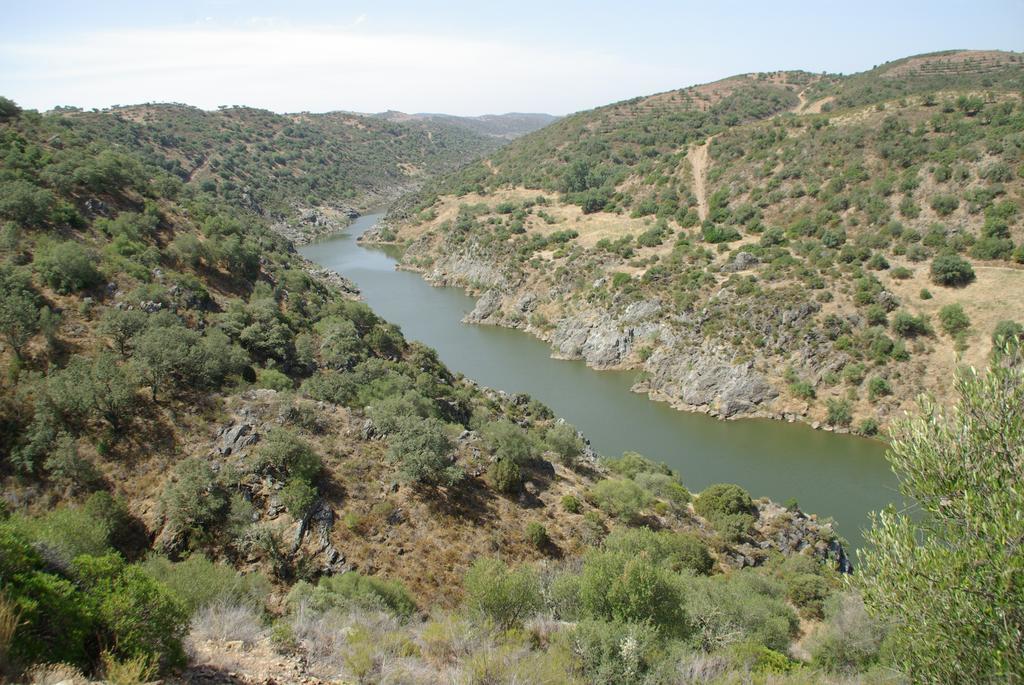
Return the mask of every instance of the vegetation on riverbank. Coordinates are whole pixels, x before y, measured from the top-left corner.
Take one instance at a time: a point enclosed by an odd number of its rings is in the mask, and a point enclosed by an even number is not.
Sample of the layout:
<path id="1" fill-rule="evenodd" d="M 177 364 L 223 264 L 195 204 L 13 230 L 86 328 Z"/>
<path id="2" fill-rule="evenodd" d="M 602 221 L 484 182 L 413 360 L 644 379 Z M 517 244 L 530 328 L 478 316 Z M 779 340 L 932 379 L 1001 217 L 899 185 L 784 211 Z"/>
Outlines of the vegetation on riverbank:
<path id="1" fill-rule="evenodd" d="M 568 117 L 435 184 L 394 216 L 377 237 L 406 245 L 405 264 L 436 283 L 466 285 L 486 301 L 470 320 L 523 328 L 551 342 L 558 356 L 583 358 L 594 367 L 638 367 L 646 372 L 637 388 L 679 406 L 727 416 L 770 416 L 874 435 L 926 390 L 946 399 L 957 364 L 986 365 L 996 327 L 1024 320 L 1022 300 L 1000 294 L 1024 290 L 1021 153 L 1022 104 L 1019 95 L 1024 68 L 1017 54 L 957 52 L 902 60 L 850 78 L 791 72 L 750 75 L 619 103 Z M 955 325 L 941 323 L 958 310 Z"/>

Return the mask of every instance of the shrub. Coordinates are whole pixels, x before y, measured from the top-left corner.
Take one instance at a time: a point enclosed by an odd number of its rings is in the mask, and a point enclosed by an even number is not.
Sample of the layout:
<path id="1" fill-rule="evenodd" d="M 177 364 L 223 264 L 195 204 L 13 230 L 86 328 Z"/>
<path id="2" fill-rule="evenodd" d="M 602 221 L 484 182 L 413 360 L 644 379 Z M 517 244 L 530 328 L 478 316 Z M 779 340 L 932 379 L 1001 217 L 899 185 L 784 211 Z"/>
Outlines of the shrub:
<path id="1" fill-rule="evenodd" d="M 585 617 L 627 623 L 648 623 L 664 635 L 685 636 L 690 628 L 684 608 L 684 593 L 681 578 L 665 568 L 657 565 L 650 559 L 621 552 L 593 551 L 585 555 L 579 581 L 580 608 Z"/>
<path id="2" fill-rule="evenodd" d="M 179 463 L 175 468 L 171 479 L 165 487 L 161 497 L 163 512 L 169 526 L 178 533 L 189 535 L 202 532 L 216 526 L 227 512 L 229 501 L 227 494 L 218 482 L 215 475 L 208 462 L 198 458 L 190 458 Z"/>
<path id="3" fill-rule="evenodd" d="M 963 286 L 975 280 L 975 274 L 970 264 L 962 258 L 956 255 L 940 255 L 932 261 L 930 274 L 932 282 L 945 286 Z"/>
<path id="4" fill-rule="evenodd" d="M 810 639 L 808 648 L 815 664 L 830 672 L 846 674 L 861 673 L 878 660 L 880 648 L 886 633 L 885 627 L 870 617 L 859 594 L 852 592 L 847 592 L 830 597 L 825 603 L 825 623 Z"/>
<path id="5" fill-rule="evenodd" d="M 826 421 L 831 425 L 840 426 L 849 426 L 852 421 L 852 409 L 849 401 L 845 399 L 835 398 L 829 398 L 826 403 L 827 411 Z"/>
<path id="6" fill-rule="evenodd" d="M 653 460 L 635 452 L 627 451 L 619 458 L 606 458 L 603 463 L 613 472 L 621 476 L 634 480 L 639 475 L 644 473 L 659 474 L 674 476 L 672 470 L 666 465 Z"/>
<path id="7" fill-rule="evenodd" d="M 420 419 L 411 417 L 400 422 L 398 431 L 391 437 L 388 455 L 391 460 L 398 463 L 400 478 L 409 483 L 432 486 L 441 485 L 454 485 L 466 477 L 463 469 L 452 461 L 451 456 L 452 444 L 446 433 L 444 424 L 436 418 Z"/>
<path id="8" fill-rule="evenodd" d="M 785 588 L 781 583 L 768 578 L 753 570 L 745 569 L 734 573 L 694 579 L 686 597 L 686 611 L 700 629 L 692 641 L 706 651 L 714 651 L 736 641 L 749 641 L 776 651 L 785 651 L 799 626 L 798 617 L 785 600 Z"/>
<path id="9" fill-rule="evenodd" d="M 281 478 L 295 478 L 310 481 L 318 476 L 322 467 L 321 459 L 308 443 L 286 428 L 274 427 L 266 435 L 253 455 L 253 467 L 259 472 L 271 473 Z"/>
<path id="10" fill-rule="evenodd" d="M 740 486 L 733 484 L 716 484 L 710 486 L 700 493 L 694 504 L 695 511 L 709 521 L 724 515 L 739 514 L 754 514 L 756 510 L 748 492 Z"/>
<path id="11" fill-rule="evenodd" d="M 500 460 L 508 460 L 520 465 L 526 464 L 533 459 L 537 446 L 535 442 L 527 431 L 508 420 L 504 419 L 499 421 L 491 422 L 484 426 L 481 432 L 485 447 Z"/>
<path id="12" fill-rule="evenodd" d="M 297 521 L 303 519 L 317 501 L 319 497 L 319 493 L 316 487 L 308 481 L 297 477 L 290 478 L 280 492 L 280 502 Z"/>
<path id="13" fill-rule="evenodd" d="M 670 531 L 653 531 L 647 528 L 628 528 L 614 530 L 604 541 L 606 551 L 623 553 L 629 556 L 644 556 L 656 564 L 662 565 L 675 572 L 689 570 L 699 575 L 706 575 L 712 570 L 713 562 L 706 545 L 695 535 Z"/>
<path id="14" fill-rule="evenodd" d="M 861 421 L 857 428 L 857 433 L 864 436 L 869 437 L 877 435 L 879 433 L 880 427 L 877 419 L 870 417 Z"/>
<path id="15" fill-rule="evenodd" d="M 526 538 L 534 547 L 541 548 L 547 545 L 549 538 L 547 531 L 543 524 L 534 521 L 527 524 L 525 531 Z"/>
<path id="16" fill-rule="evenodd" d="M 868 385 L 869 399 L 872 401 L 880 397 L 890 395 L 892 391 L 888 380 L 880 376 L 875 376 L 870 380 Z"/>
<path id="17" fill-rule="evenodd" d="M 517 492 L 523 480 L 522 470 L 519 465 L 513 461 L 508 459 L 498 459 L 492 463 L 488 469 L 487 475 L 491 486 L 500 492 L 507 494 Z"/>
<path id="18" fill-rule="evenodd" d="M 256 387 L 274 390 L 280 392 L 289 391 L 293 389 L 293 385 L 292 381 L 287 375 L 276 369 L 258 369 L 257 374 Z"/>
<path id="19" fill-rule="evenodd" d="M 930 332 L 930 327 L 924 315 L 914 316 L 905 311 L 899 311 L 894 316 L 892 323 L 892 328 L 895 333 L 905 338 L 911 338 L 923 335 L 928 335 Z"/>
<path id="20" fill-rule="evenodd" d="M 547 430 L 545 439 L 550 449 L 557 454 L 561 463 L 571 466 L 583 452 L 585 446 L 575 427 L 563 421 L 557 423 Z"/>
<path id="21" fill-rule="evenodd" d="M 651 495 L 632 480 L 615 478 L 611 478 L 600 481 L 590 490 L 589 496 L 599 508 L 607 514 L 620 519 L 627 523 L 635 522 L 641 511 L 652 503 Z"/>
<path id="22" fill-rule="evenodd" d="M 939 316 L 940 323 L 944 331 L 951 336 L 955 336 L 969 328 L 970 324 L 970 320 L 959 303 L 944 306 L 940 309 Z"/>
<path id="23" fill-rule="evenodd" d="M 497 627 L 507 630 L 537 612 L 542 606 L 540 582 L 532 569 L 522 567 L 512 570 L 502 561 L 491 558 L 478 558 L 466 573 L 463 583 L 466 595 L 465 604 L 470 613 L 493 622 Z"/>
<path id="24" fill-rule="evenodd" d="M 678 480 L 674 475 L 670 476 L 662 473 L 643 473 L 636 476 L 635 481 L 639 486 L 655 497 L 667 502 L 676 513 L 683 512 L 692 498 L 689 492 Z"/>
<path id="25" fill-rule="evenodd" d="M 98 601 L 98 616 L 109 632 L 112 653 L 121 658 L 154 657 L 165 666 L 184 665 L 185 659 L 182 641 L 188 625 L 188 613 L 168 589 L 150 577 L 139 566 L 129 566 L 119 569 L 117 563 L 107 563 L 105 557 L 91 562 L 87 556 L 75 561 L 78 575 L 90 576 L 94 583 L 92 590 Z M 98 576 L 91 573 L 98 567 L 102 567 Z"/>
<path id="26" fill-rule="evenodd" d="M 315 586 L 303 581 L 295 584 L 287 597 L 288 605 L 294 608 L 304 605 L 317 612 L 326 612 L 333 609 L 349 610 L 353 608 L 368 608 L 388 611 L 400 617 L 410 617 L 416 609 L 415 603 L 402 583 L 364 575 L 354 571 L 350 571 L 337 575 L 320 577 Z"/>
<path id="27" fill-rule="evenodd" d="M 999 348 L 1007 346 L 1014 348 L 1019 347 L 1024 340 L 1024 325 L 1014 321 L 1008 320 L 1002 320 L 997 323 L 992 334 L 992 340 L 994 348 Z"/>
<path id="28" fill-rule="evenodd" d="M 788 599 L 801 610 L 804 615 L 811 618 L 822 618 L 823 603 L 831 593 L 829 585 L 825 578 L 817 574 L 801 573 L 786 580 Z"/>
<path id="29" fill-rule="evenodd" d="M 959 199 L 952 195 L 941 194 L 933 197 L 929 205 L 941 216 L 946 216 L 950 214 L 959 207 Z"/>
<path id="30" fill-rule="evenodd" d="M 104 276 L 95 268 L 96 258 L 76 243 L 68 241 L 54 244 L 37 256 L 34 261 L 34 265 L 44 282 L 58 292 L 64 294 L 75 292 L 95 286 L 102 282 Z"/>
<path id="31" fill-rule="evenodd" d="M 201 610 L 215 605 L 232 606 L 242 605 L 260 609 L 271 590 L 269 582 L 261 573 L 242 574 L 227 564 L 212 562 L 200 553 L 195 553 L 182 561 L 174 562 L 165 557 L 157 555 L 150 556 L 141 566 L 148 575 L 163 584 L 180 601 L 189 617 Z"/>
<path id="32" fill-rule="evenodd" d="M 561 501 L 562 506 L 564 510 L 570 513 L 576 514 L 581 511 L 581 503 L 579 499 L 572 495 L 564 495 Z"/>
<path id="33" fill-rule="evenodd" d="M 610 685 L 641 685 L 647 681 L 647 676 L 657 665 L 662 654 L 663 642 L 662 636 L 652 627 L 643 623 L 635 624 L 612 621 L 586 620 L 578 623 L 570 634 L 574 654 L 578 660 L 586 682 Z"/>

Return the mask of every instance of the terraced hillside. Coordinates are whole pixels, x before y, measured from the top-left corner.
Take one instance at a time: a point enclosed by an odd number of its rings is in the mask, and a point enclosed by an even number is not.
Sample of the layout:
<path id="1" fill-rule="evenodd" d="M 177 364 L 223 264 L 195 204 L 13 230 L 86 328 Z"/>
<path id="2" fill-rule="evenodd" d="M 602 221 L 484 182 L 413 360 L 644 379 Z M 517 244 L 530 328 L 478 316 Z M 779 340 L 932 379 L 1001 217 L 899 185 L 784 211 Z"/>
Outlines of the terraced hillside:
<path id="1" fill-rule="evenodd" d="M 925 390 L 946 398 L 957 365 L 985 366 L 995 337 L 1018 335 L 1024 316 L 1024 195 L 1024 56 L 1013 53 L 959 51 L 907 58 L 852 77 L 792 72 L 744 75 L 711 84 L 635 99 L 568 117 L 503 149 L 408 201 L 372 239 L 406 244 L 404 264 L 434 282 L 468 286 L 482 297 L 469 320 L 522 328 L 551 342 L 557 356 L 585 359 L 592 367 L 640 369 L 636 388 L 678 406 L 725 416 L 768 416 L 874 435 Z"/>
<path id="2" fill-rule="evenodd" d="M 399 122 L 341 112 L 322 114 L 279 114 L 246 107 L 228 107 L 210 112 L 178 104 L 149 104 L 92 112 L 64 109 L 56 112 L 92 139 L 134 150 L 179 181 L 241 208 L 270 218 L 287 236 L 296 239 L 339 228 L 350 213 L 384 205 L 439 173 L 449 172 L 500 146 L 500 140 L 442 122 L 410 120 Z"/>

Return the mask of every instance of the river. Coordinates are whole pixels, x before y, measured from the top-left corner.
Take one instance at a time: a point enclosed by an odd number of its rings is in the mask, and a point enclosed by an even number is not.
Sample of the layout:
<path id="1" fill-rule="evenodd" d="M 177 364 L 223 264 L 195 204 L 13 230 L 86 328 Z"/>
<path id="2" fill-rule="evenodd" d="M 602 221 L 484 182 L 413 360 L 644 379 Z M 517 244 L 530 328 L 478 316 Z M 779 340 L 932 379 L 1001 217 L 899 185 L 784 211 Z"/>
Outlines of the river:
<path id="1" fill-rule="evenodd" d="M 431 287 L 418 274 L 397 270 L 393 250 L 360 246 L 355 239 L 375 224 L 380 214 L 360 217 L 346 231 L 300 248 L 300 252 L 313 262 L 344 275 L 358 285 L 366 302 L 381 316 L 400 326 L 405 336 L 433 347 L 448 367 L 484 385 L 510 392 L 525 392 L 543 402 L 580 429 L 600 454 L 616 456 L 629 449 L 661 461 L 678 471 L 687 487 L 695 492 L 715 482 L 734 482 L 748 489 L 754 497 L 767 496 L 781 503 L 795 497 L 803 510 L 834 519 L 839 532 L 857 549 L 871 512 L 899 499 L 896 480 L 884 459 L 884 444 L 872 440 L 814 430 L 805 425 L 758 419 L 723 421 L 700 414 L 681 412 L 630 390 L 635 372 L 589 370 L 582 361 L 552 360 L 548 345 L 526 333 L 511 329 L 463 324 L 461 319 L 476 303 L 460 289 Z"/>

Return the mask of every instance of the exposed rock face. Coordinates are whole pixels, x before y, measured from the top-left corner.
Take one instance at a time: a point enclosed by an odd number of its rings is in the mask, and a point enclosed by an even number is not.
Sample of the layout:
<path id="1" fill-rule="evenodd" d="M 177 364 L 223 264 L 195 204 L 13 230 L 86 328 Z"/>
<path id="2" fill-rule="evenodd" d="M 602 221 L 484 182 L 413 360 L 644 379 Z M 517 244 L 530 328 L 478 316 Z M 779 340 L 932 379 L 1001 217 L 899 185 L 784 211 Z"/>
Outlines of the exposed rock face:
<path id="1" fill-rule="evenodd" d="M 758 264 L 760 260 L 751 253 L 743 251 L 738 253 L 733 259 L 722 267 L 721 271 L 729 273 L 743 271 L 748 269 Z"/>
<path id="2" fill-rule="evenodd" d="M 648 362 L 647 367 L 651 374 L 647 387 L 686 405 L 711 409 L 726 419 L 740 413 L 749 413 L 759 405 L 778 396 L 778 392 L 754 369 L 752 363 L 734 364 L 724 360 L 715 350 L 699 349 L 684 350 L 677 348 L 661 348 Z"/>
<path id="3" fill-rule="evenodd" d="M 488 290 L 484 295 L 479 298 L 474 309 L 462 319 L 467 323 L 486 323 L 494 314 L 500 310 L 502 299 L 500 293 L 496 290 Z"/>

